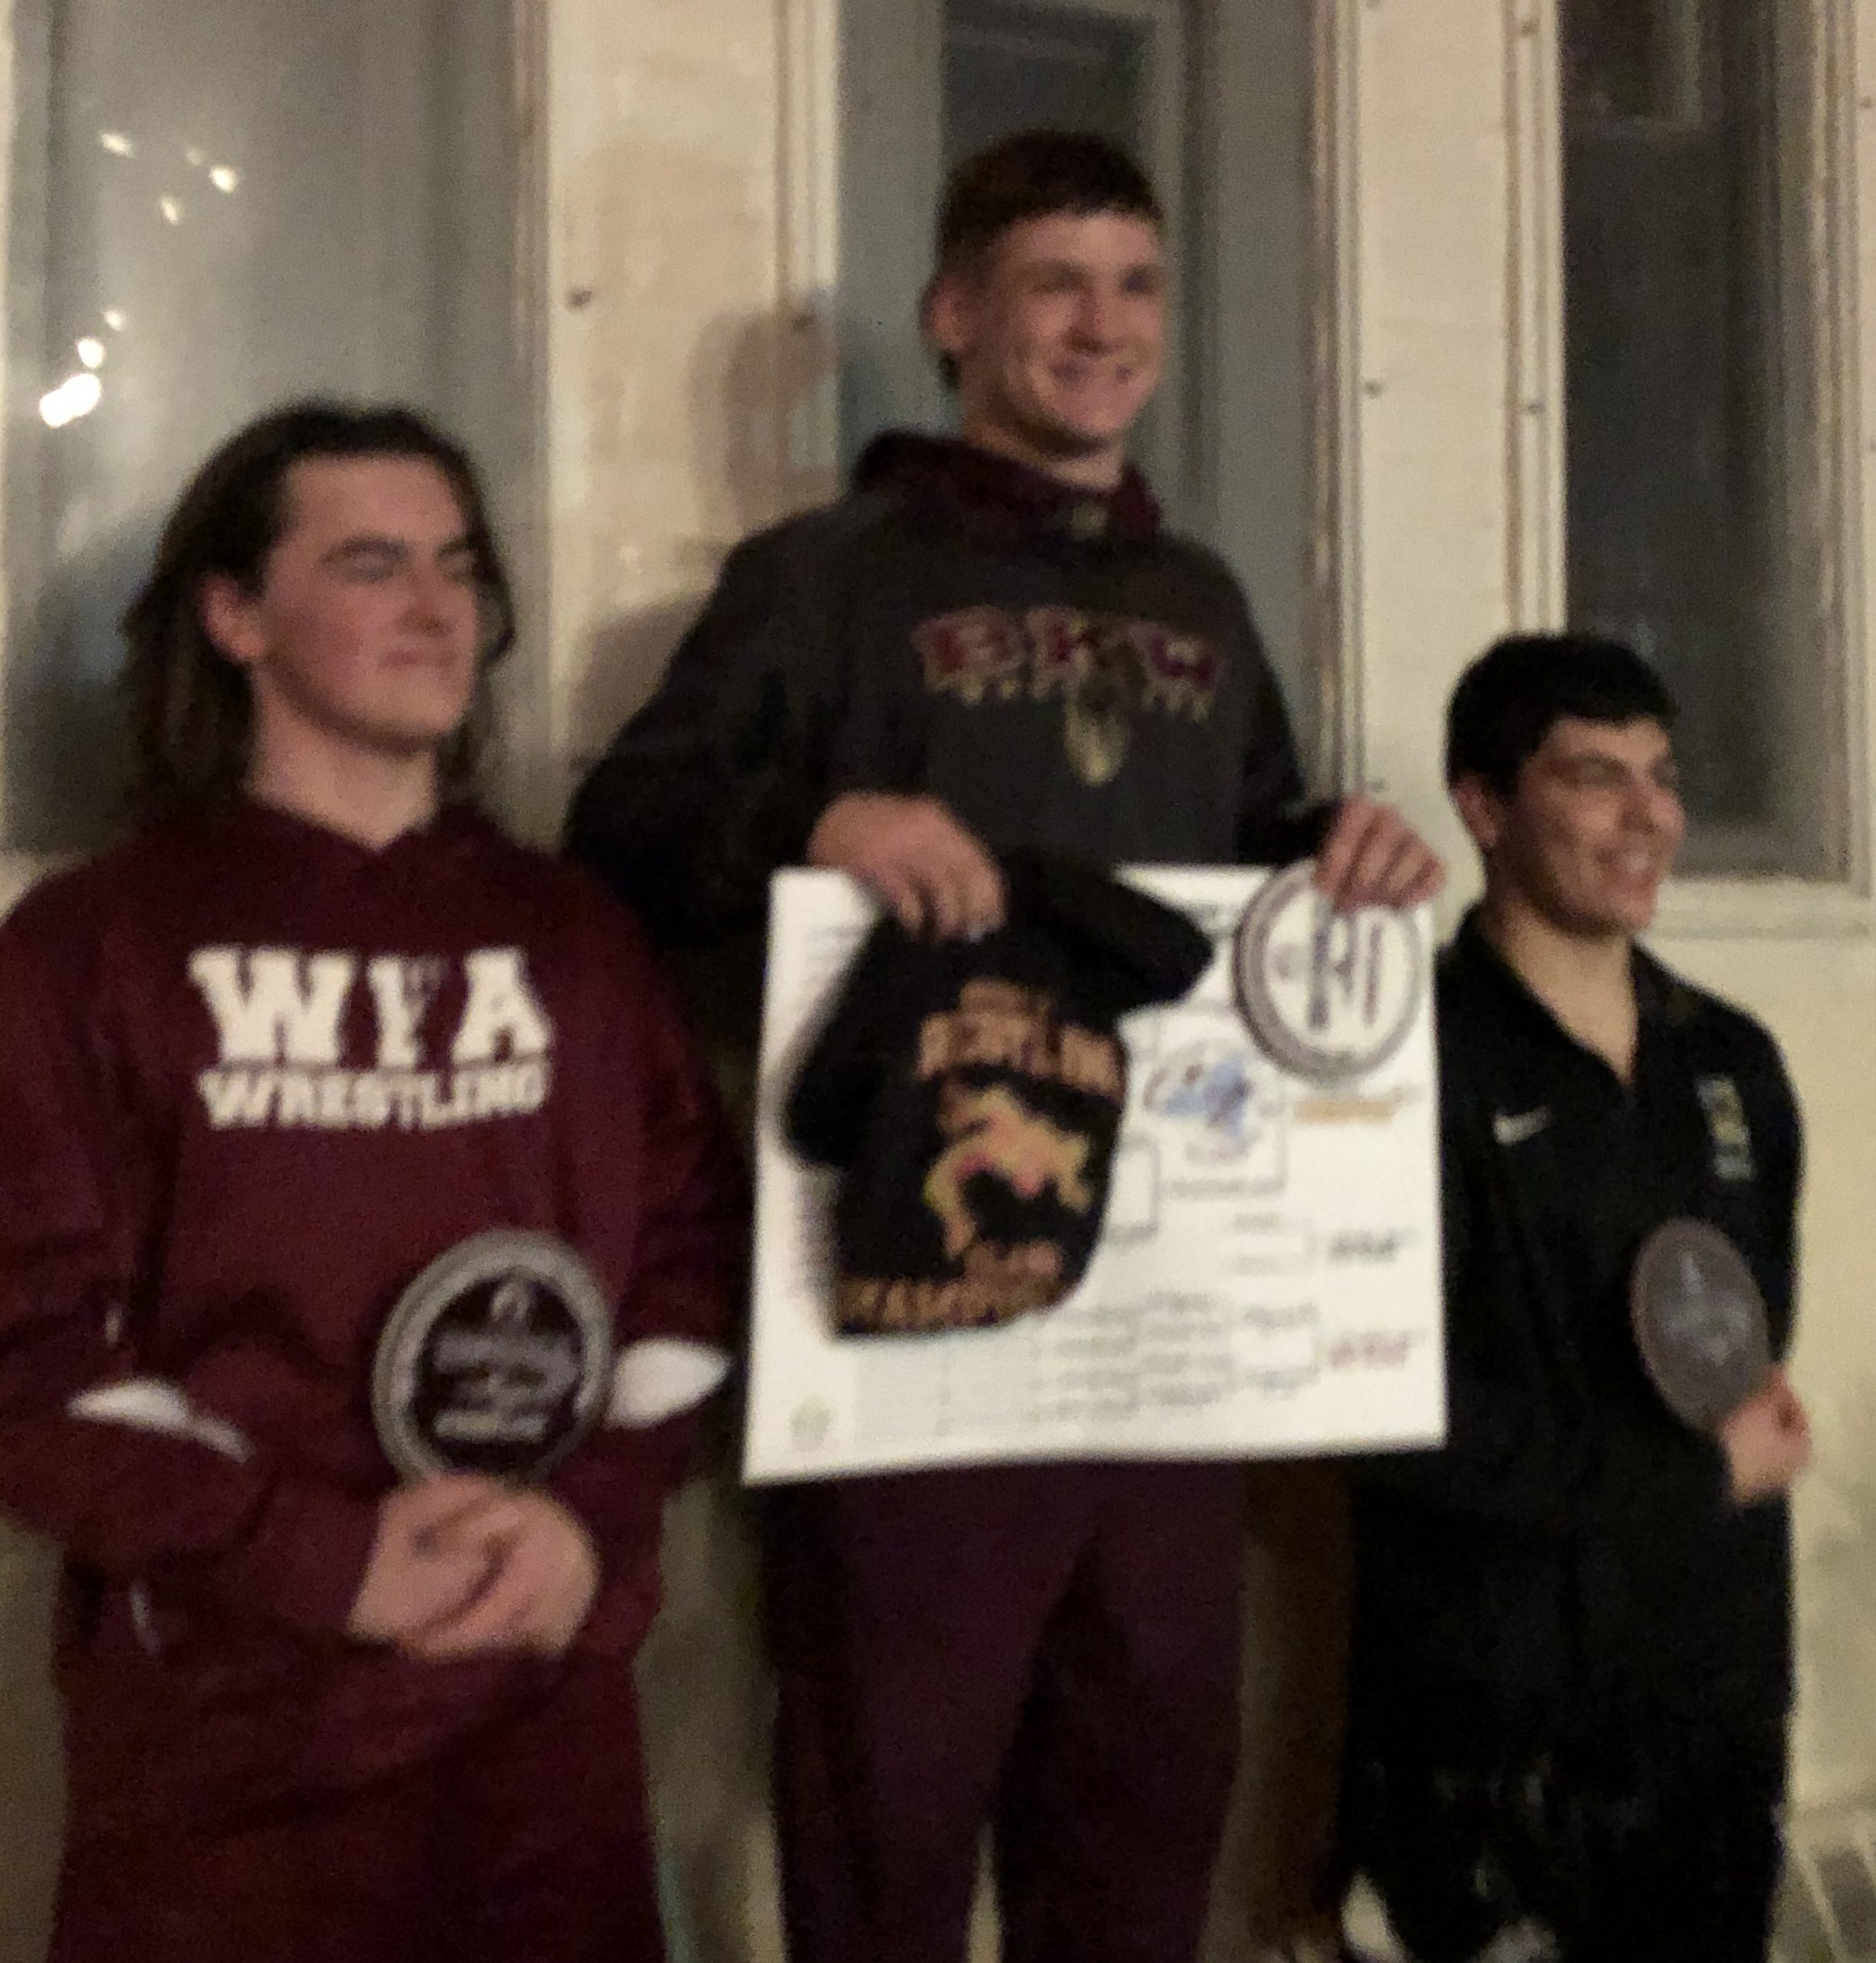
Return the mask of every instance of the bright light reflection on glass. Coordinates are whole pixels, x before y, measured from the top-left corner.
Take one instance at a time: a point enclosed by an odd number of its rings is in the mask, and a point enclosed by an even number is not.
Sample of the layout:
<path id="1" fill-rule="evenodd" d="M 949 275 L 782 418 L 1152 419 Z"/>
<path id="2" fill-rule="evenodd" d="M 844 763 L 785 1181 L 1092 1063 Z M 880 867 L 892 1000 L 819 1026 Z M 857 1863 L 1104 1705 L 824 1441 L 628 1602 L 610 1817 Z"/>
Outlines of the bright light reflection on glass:
<path id="1" fill-rule="evenodd" d="M 172 225 L 177 225 L 181 223 L 183 214 L 183 207 L 180 200 L 173 196 L 166 194 L 158 199 L 158 208 L 163 218 Z"/>
<path id="2" fill-rule="evenodd" d="M 209 173 L 211 182 L 220 192 L 232 195 L 237 189 L 240 182 L 239 172 L 226 165 L 214 167 Z"/>
<path id="3" fill-rule="evenodd" d="M 107 328 L 114 332 L 121 332 L 127 324 L 127 316 L 122 309 L 113 307 L 104 308 L 102 317 Z"/>
<path id="4" fill-rule="evenodd" d="M 104 344 L 96 337 L 87 337 L 79 339 L 75 344 L 75 350 L 80 360 L 87 370 L 95 370 L 101 367 L 105 361 L 107 351 Z"/>
<path id="5" fill-rule="evenodd" d="M 97 376 L 88 371 L 74 373 L 40 399 L 39 413 L 48 427 L 57 430 L 91 413 L 101 400 L 103 386 Z"/>
<path id="6" fill-rule="evenodd" d="M 206 154 L 198 148 L 191 146 L 185 150 L 185 161 L 190 168 L 197 169 L 202 168 L 206 162 Z"/>
<path id="7" fill-rule="evenodd" d="M 123 133 L 115 131 L 101 131 L 100 134 L 100 145 L 110 153 L 121 157 L 130 157 L 135 155 L 135 146 L 132 139 Z"/>

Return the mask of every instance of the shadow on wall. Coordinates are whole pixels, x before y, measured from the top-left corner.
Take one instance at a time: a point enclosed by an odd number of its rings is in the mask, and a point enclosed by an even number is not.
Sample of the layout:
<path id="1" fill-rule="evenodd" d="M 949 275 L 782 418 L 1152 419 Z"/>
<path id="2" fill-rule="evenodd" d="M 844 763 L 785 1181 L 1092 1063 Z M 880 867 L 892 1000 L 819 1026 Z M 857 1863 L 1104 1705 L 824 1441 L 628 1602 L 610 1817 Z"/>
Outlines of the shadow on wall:
<path id="1" fill-rule="evenodd" d="M 752 1531 L 748 1502 L 727 1471 L 691 1484 L 670 1509 L 665 1537 L 666 1603 L 640 1660 L 647 1753 L 663 1858 L 673 1963 L 766 1963 L 782 1952 L 768 1800 L 771 1688 L 761 1646 Z M 832 475 L 814 459 L 807 429 L 834 373 L 831 347 L 818 321 L 768 315 L 727 315 L 700 334 L 688 376 L 693 436 L 687 497 L 701 517 L 699 535 L 660 546 L 663 571 L 679 591 L 608 621 L 594 638 L 572 699 L 574 779 L 654 690 L 675 646 L 695 617 L 728 550 L 749 532 L 831 495 Z"/>
<path id="2" fill-rule="evenodd" d="M 1794 1498 L 1799 1688 L 1795 1720 L 1795 1757 L 1810 1772 L 1813 1790 L 1802 1796 L 1811 1804 L 1868 1804 L 1871 1796 L 1870 1768 L 1876 1761 L 1876 1717 L 1868 1688 L 1876 1679 L 1876 1576 L 1870 1557 L 1876 1543 L 1876 1475 L 1862 1455 L 1865 1442 L 1876 1435 L 1876 1399 L 1853 1384 L 1827 1403 L 1828 1392 L 1816 1396 L 1812 1416 L 1820 1444 L 1816 1461 Z"/>
<path id="3" fill-rule="evenodd" d="M 0 844 L 38 854 L 94 850 L 111 837 L 122 820 L 127 757 L 117 692 L 123 659 L 118 619 L 149 572 L 160 514 L 153 512 L 146 521 L 120 526 L 109 538 L 49 567 L 49 577 L 25 582 L 38 595 L 29 616 L 18 622 L 6 668 L 4 728 L 5 802 L 0 819 Z"/>
<path id="4" fill-rule="evenodd" d="M 727 1471 L 690 1483 L 669 1510 L 663 1543 L 665 1603 L 639 1661 L 646 1753 L 660 1847 L 671 1963 L 781 1963 L 782 1944 L 768 1803 L 772 1690 L 762 1649 L 754 1539 L 747 1501 Z"/>
<path id="5" fill-rule="evenodd" d="M 1216 1876 L 1203 1963 L 1247 1963 L 1314 1920 L 1331 1858 L 1343 1734 L 1351 1562 L 1346 1478 L 1339 1462 L 1301 1461 L 1265 1462 L 1248 1468 L 1250 1494 L 1240 1761 Z"/>
<path id="6" fill-rule="evenodd" d="M 683 501 L 698 512 L 700 529 L 694 536 L 660 544 L 660 575 L 678 591 L 611 620 L 595 634 L 571 697 L 575 764 L 584 765 L 653 691 L 676 643 L 696 616 L 726 553 L 742 538 L 782 517 L 825 501 L 834 494 L 835 478 L 825 459 L 835 370 L 831 340 L 818 311 L 791 315 L 741 314 L 719 317 L 700 332 L 687 375 L 693 434 Z"/>
<path id="7" fill-rule="evenodd" d="M 50 1654 L 51 1610 L 57 1562 L 53 1550 L 0 1521 L 0 1963 L 41 1963 L 48 1940 L 61 1836 L 63 1803 L 58 1709 L 51 1680 Z"/>

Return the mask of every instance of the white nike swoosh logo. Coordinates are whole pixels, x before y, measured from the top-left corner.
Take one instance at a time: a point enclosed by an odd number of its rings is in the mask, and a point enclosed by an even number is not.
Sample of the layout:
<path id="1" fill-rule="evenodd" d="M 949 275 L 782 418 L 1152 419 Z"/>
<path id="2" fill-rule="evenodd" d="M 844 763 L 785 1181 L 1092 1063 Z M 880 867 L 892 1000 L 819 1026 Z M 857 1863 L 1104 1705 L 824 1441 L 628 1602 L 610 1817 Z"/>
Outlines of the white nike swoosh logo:
<path id="1" fill-rule="evenodd" d="M 1493 1128 L 1496 1141 L 1502 1146 L 1517 1145 L 1544 1130 L 1552 1121 L 1552 1113 L 1549 1107 L 1539 1107 L 1525 1113 L 1515 1114 L 1495 1113 Z"/>

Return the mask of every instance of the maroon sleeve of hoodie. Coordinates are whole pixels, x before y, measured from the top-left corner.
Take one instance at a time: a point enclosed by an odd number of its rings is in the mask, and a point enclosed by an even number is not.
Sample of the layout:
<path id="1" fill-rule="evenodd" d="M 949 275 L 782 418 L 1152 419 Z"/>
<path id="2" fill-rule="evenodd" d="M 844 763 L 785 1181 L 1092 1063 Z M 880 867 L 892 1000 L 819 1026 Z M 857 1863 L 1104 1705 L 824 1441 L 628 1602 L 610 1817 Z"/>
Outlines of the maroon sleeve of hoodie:
<path id="1" fill-rule="evenodd" d="M 0 932 L 0 1511 L 59 1543 L 71 1560 L 125 1582 L 170 1560 L 191 1559 L 210 1587 L 239 1599 L 245 1610 L 314 1630 L 342 1629 L 376 1531 L 376 1507 L 283 1470 L 262 1450 L 189 1404 L 184 1389 L 139 1371 L 133 1334 L 136 1252 L 150 1231 L 127 1194 L 160 1189 L 133 1163 L 158 1128 L 123 1089 L 135 1080 L 117 1036 L 135 1006 L 110 999 L 99 930 L 61 880 L 25 900 Z"/>
<path id="2" fill-rule="evenodd" d="M 603 1028 L 587 1032 L 596 1054 L 581 1058 L 588 1091 L 575 1156 L 582 1208 L 598 1217 L 628 1210 L 635 1220 L 629 1277 L 617 1309 L 617 1348 L 658 1335 L 724 1348 L 746 1282 L 749 1218 L 745 1178 L 722 1110 L 698 1046 L 638 929 L 604 903 L 613 934 Z M 585 1649 L 626 1653 L 640 1642 L 660 1602 L 657 1557 L 665 1503 L 688 1468 L 699 1413 L 695 1409 L 643 1429 L 607 1425 L 579 1450 L 551 1481 L 554 1494 L 583 1521 L 601 1553 L 601 1588 L 578 1642 Z M 619 1123 L 623 1111 L 637 1114 L 630 1131 Z"/>

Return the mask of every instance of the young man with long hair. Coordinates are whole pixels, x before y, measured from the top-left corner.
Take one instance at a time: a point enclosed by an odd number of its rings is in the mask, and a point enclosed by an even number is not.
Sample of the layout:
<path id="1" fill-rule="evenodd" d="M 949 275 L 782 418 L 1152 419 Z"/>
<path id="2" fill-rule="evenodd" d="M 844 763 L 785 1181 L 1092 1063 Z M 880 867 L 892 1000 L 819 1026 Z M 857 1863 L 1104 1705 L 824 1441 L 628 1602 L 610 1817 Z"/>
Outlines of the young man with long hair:
<path id="1" fill-rule="evenodd" d="M 508 841 L 470 798 L 492 667 L 512 638 L 510 591 L 469 459 L 413 413 L 311 402 L 262 418 L 218 451 L 179 499 L 126 624 L 139 817 L 122 844 L 31 893 L 0 933 L 0 1508 L 61 1544 L 66 1559 L 58 1667 L 66 1705 L 71 1817 L 53 1955 L 61 1963 L 529 1958 L 534 1963 L 660 1957 L 631 1664 L 657 1603 L 660 1511 L 735 1281 L 739 1193 L 719 1113 L 636 929 L 584 876 Z M 548 1237 L 594 1279 L 586 1360 L 597 1425 L 529 1484 L 448 1458 L 392 1465 L 384 1419 L 423 1420 L 422 1392 L 373 1378 L 389 1320 L 416 1277 L 461 1244 L 499 1228 Z M 443 1300 L 416 1376 L 462 1347 L 461 1436 L 547 1409 L 540 1383 L 572 1354 L 526 1291 L 483 1304 L 469 1286 Z"/>

